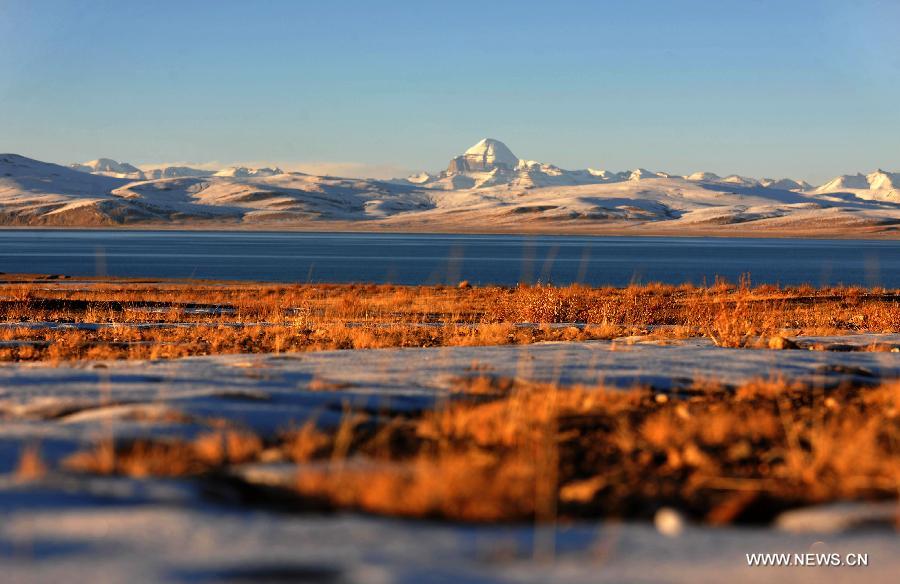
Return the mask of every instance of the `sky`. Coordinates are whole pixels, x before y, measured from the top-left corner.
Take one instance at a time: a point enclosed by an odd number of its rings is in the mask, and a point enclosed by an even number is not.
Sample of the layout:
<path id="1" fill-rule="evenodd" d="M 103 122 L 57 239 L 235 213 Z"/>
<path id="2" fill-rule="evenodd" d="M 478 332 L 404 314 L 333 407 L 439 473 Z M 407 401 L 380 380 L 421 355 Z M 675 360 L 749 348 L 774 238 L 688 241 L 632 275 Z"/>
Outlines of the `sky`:
<path id="1" fill-rule="evenodd" d="M 900 171 L 900 5 L 896 0 L 739 0 L 451 1 L 165 1 L 148 2 L 0 0 L 0 150 L 63 164 L 103 157 L 134 163 L 265 164 L 332 174 L 384 177 L 444 168 L 448 160 L 485 136 L 502 140 L 520 157 L 572 168 L 630 169 L 640 167 L 684 174 L 699 170 L 755 176 L 789 176 L 820 183 L 837 174 L 884 169 Z"/>

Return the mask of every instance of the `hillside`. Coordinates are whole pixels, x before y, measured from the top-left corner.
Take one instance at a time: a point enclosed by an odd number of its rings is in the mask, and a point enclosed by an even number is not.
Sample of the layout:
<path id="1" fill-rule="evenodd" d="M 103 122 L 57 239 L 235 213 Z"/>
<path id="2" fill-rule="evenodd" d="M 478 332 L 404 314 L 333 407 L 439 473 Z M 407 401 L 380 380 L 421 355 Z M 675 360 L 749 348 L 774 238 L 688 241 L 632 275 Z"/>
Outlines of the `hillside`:
<path id="1" fill-rule="evenodd" d="M 217 171 L 178 166 L 143 169 L 105 158 L 68 168 L 11 154 L 0 156 L 0 222 L 5 225 L 105 226 L 124 225 L 171 225 L 233 228 L 270 225 L 287 228 L 381 228 L 401 230 L 595 232 L 624 228 L 639 233 L 796 233 L 893 232 L 900 222 L 899 175 L 879 170 L 868 175 L 843 175 L 814 190 L 808 183 L 791 179 L 762 179 L 700 171 L 684 176 L 640 168 L 630 171 L 566 170 L 551 164 L 518 158 L 503 142 L 486 138 L 452 159 L 444 171 L 388 181 L 315 176 L 273 168 L 231 167 Z"/>

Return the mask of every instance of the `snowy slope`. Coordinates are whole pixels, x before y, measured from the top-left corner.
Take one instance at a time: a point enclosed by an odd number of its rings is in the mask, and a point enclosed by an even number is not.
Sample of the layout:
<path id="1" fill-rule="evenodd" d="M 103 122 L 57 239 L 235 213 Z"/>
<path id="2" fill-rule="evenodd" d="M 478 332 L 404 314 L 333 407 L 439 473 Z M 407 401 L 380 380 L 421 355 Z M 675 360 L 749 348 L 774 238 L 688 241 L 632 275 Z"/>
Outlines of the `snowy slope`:
<path id="1" fill-rule="evenodd" d="M 896 203 L 900 203 L 900 173 L 889 172 L 879 169 L 867 175 L 859 173 L 852 175 L 842 175 L 835 178 L 813 191 L 822 194 L 847 193 L 864 200 L 881 201 Z"/>
<path id="2" fill-rule="evenodd" d="M 627 176 L 589 169 L 573 171 L 565 170 L 553 165 L 531 160 L 520 159 L 503 143 L 495 139 L 485 138 L 451 160 L 446 170 L 436 174 L 424 172 L 399 182 L 424 186 L 431 189 L 454 190 L 480 189 L 504 186 L 513 189 L 526 189 L 603 183 L 603 182 L 624 180 Z"/>
<path id="3" fill-rule="evenodd" d="M 255 177 L 267 177 L 282 174 L 284 171 L 277 167 L 273 168 L 251 168 L 240 166 L 235 167 L 229 167 L 218 171 L 213 174 L 214 176 L 227 177 L 238 177 L 242 178 Z"/>
<path id="4" fill-rule="evenodd" d="M 214 173 L 186 167 L 145 168 L 140 180 L 113 177 L 135 167 L 104 158 L 80 166 L 77 170 L 13 155 L 0 156 L 0 223 L 20 225 L 107 225 L 137 223 L 307 225 L 320 221 L 358 222 L 404 229 L 545 229 L 561 231 L 595 225 L 653 225 L 655 229 L 723 228 L 800 230 L 869 227 L 888 229 L 900 222 L 899 175 L 882 171 L 841 177 L 817 189 L 793 179 L 755 179 L 734 174 L 723 178 L 711 172 L 698 172 L 684 177 L 642 168 L 623 173 L 596 169 L 566 170 L 551 164 L 519 158 L 501 142 L 486 138 L 452 159 L 446 170 L 389 181 L 327 177 L 284 172 L 280 169 L 233 167 Z"/>
<path id="5" fill-rule="evenodd" d="M 768 188 L 772 188 L 795 191 L 808 191 L 813 190 L 814 187 L 806 181 L 798 181 L 787 178 L 778 179 L 764 178 L 758 182 L 763 186 Z"/>
<path id="6" fill-rule="evenodd" d="M 137 180 L 143 180 L 145 177 L 144 173 L 138 168 L 128 163 L 121 163 L 108 158 L 100 158 L 88 162 L 71 164 L 69 168 L 82 172 L 118 178 Z"/>
<path id="7" fill-rule="evenodd" d="M 458 190 L 493 188 L 504 185 L 512 189 L 525 188 L 526 189 L 649 180 L 662 178 L 669 179 L 682 178 L 690 181 L 749 187 L 763 186 L 779 190 L 809 190 L 813 187 L 807 183 L 784 179 L 777 181 L 770 179 L 758 180 L 733 174 L 723 179 L 715 173 L 701 171 L 682 177 L 664 172 L 638 168 L 631 171 L 617 172 L 592 168 L 580 170 L 565 170 L 554 165 L 516 157 L 506 145 L 495 139 L 485 138 L 451 160 L 446 170 L 438 173 L 421 172 L 399 182 L 424 186 L 431 189 Z"/>
<path id="8" fill-rule="evenodd" d="M 467 221 L 497 225 L 510 225 L 525 221 L 538 222 L 576 223 L 614 221 L 668 222 L 674 224 L 733 224 L 780 217 L 795 213 L 821 210 L 833 204 L 820 201 L 809 195 L 776 189 L 710 184 L 678 178 L 663 178 L 654 175 L 650 178 L 595 184 L 569 185 L 531 189 L 510 189 L 508 185 L 451 191 L 435 197 L 436 207 L 417 216 L 437 224 L 448 222 L 458 223 Z"/>
<path id="9" fill-rule="evenodd" d="M 193 168 L 186 166 L 163 166 L 157 167 L 143 166 L 144 179 L 149 180 L 168 178 L 203 177 L 212 176 L 216 171 L 205 170 Z"/>
<path id="10" fill-rule="evenodd" d="M 117 206 L 111 191 L 129 182 L 127 180 L 82 172 L 58 165 L 39 161 L 14 154 L 0 154 L 0 220 L 6 224 L 64 224 L 73 223 L 104 224 L 104 213 L 98 210 Z M 136 210 L 135 216 L 142 214 Z"/>
<path id="11" fill-rule="evenodd" d="M 393 214 L 426 209 L 433 206 L 430 195 L 409 187 L 380 181 L 320 177 L 298 173 L 280 173 L 250 177 L 217 175 L 204 178 L 177 178 L 131 183 L 114 191 L 114 195 L 130 201 L 141 201 L 181 215 L 229 215 L 247 222 L 329 219 L 334 220 L 357 220 L 382 218 Z"/>
<path id="12" fill-rule="evenodd" d="M 506 145 L 497 140 L 489 138 L 484 138 L 464 152 L 463 157 L 470 166 L 472 170 L 489 170 L 494 168 L 503 167 L 510 169 L 514 168 L 518 165 L 519 159 L 510 150 Z"/>
<path id="13" fill-rule="evenodd" d="M 691 181 L 718 181 L 722 178 L 711 172 L 699 171 L 686 176 L 684 178 Z"/>
<path id="14" fill-rule="evenodd" d="M 107 158 L 100 158 L 88 162 L 71 164 L 69 167 L 80 172 L 138 181 L 166 178 L 187 177 L 202 177 L 214 175 L 215 171 L 204 170 L 183 166 L 147 166 L 140 168 L 125 162 L 120 162 Z"/>

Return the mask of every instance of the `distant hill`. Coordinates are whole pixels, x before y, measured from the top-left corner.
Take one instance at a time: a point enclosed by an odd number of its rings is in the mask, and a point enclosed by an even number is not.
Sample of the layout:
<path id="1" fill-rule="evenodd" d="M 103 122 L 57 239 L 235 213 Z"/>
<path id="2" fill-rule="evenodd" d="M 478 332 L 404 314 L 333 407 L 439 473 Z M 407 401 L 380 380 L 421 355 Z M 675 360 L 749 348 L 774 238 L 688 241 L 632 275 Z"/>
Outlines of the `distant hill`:
<path id="1" fill-rule="evenodd" d="M 0 224 L 85 226 L 166 225 L 312 227 L 336 222 L 348 227 L 462 231 L 477 230 L 580 232 L 618 227 L 632 229 L 635 233 L 663 231 L 682 235 L 707 230 L 718 232 L 802 232 L 810 230 L 877 229 L 887 232 L 900 223 L 900 203 L 897 199 L 898 174 L 879 170 L 867 175 L 843 175 L 816 189 L 804 182 L 790 179 L 759 179 L 701 171 L 685 176 L 639 168 L 632 171 L 568 170 L 546 163 L 518 158 L 504 143 L 487 137 L 452 159 L 444 170 L 436 173 L 423 172 L 405 179 L 385 180 L 324 177 L 267 168 L 233 167 L 216 171 L 179 166 L 144 168 L 103 158 L 66 168 L 13 154 L 0 155 Z"/>

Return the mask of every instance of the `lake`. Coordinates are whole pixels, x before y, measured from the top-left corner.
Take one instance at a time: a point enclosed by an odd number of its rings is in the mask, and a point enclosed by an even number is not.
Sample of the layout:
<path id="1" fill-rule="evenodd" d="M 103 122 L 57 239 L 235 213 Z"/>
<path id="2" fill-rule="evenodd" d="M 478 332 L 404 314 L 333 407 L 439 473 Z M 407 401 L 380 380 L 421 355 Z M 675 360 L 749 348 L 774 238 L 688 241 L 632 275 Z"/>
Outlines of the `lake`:
<path id="1" fill-rule="evenodd" d="M 73 276 L 110 276 L 220 279 L 286 282 L 364 282 L 414 284 L 471 282 L 510 285 L 520 282 L 581 283 L 622 286 L 632 282 L 711 283 L 718 276 L 734 281 L 747 272 L 754 283 L 809 284 L 852 284 L 900 288 L 900 241 L 703 238 L 550 236 L 262 232 L 0 230 L 0 272 L 62 274 Z"/>

